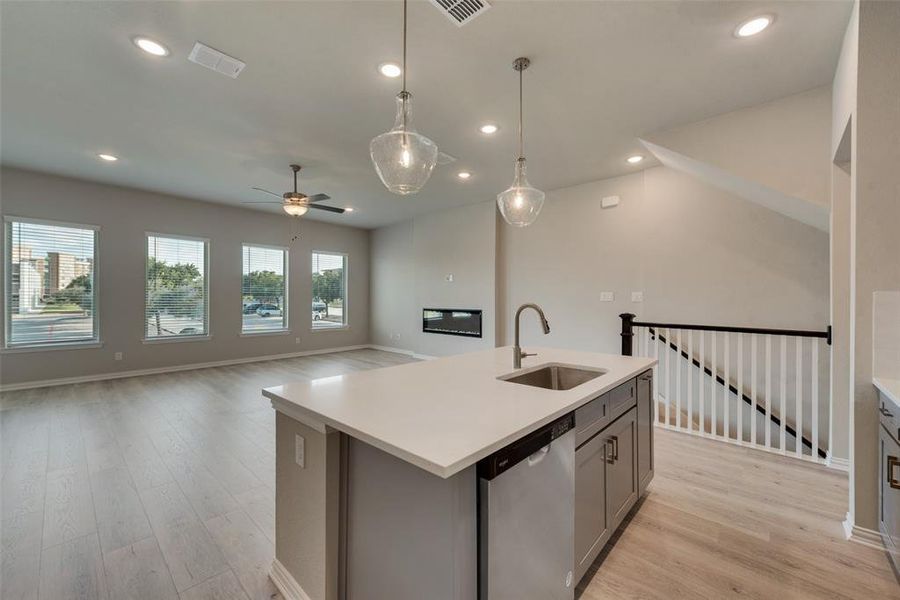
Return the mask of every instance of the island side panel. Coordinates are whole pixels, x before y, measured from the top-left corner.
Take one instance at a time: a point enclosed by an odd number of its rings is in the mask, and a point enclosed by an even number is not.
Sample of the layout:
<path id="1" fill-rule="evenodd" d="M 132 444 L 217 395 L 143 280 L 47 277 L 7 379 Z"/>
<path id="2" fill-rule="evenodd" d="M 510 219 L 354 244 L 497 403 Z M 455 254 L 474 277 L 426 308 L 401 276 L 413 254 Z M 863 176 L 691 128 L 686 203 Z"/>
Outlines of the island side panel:
<path id="1" fill-rule="evenodd" d="M 447 479 L 436 476 L 358 440 L 351 439 L 349 446 L 347 504 L 347 599 L 386 600 L 471 600 L 477 597 L 477 484 L 475 466 L 470 467 Z"/>
<path id="2" fill-rule="evenodd" d="M 340 461 L 340 433 L 334 430 L 323 433 L 280 412 L 276 412 L 276 522 L 275 559 L 293 579 L 310 600 L 338 600 L 338 588 Z M 296 464 L 296 435 L 304 439 L 304 467 Z"/>

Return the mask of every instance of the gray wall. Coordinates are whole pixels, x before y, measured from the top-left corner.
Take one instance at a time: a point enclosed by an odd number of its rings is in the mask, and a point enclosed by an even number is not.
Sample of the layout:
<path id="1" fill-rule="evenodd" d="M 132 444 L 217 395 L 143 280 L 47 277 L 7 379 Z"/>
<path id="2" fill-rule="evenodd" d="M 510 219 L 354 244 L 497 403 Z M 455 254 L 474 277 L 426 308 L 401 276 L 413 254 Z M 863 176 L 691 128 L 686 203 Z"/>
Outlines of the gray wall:
<path id="1" fill-rule="evenodd" d="M 427 215 L 373 231 L 371 247 L 372 277 L 372 344 L 403 349 L 430 356 L 440 356 L 495 347 L 495 208 L 493 202 L 485 202 Z M 421 312 L 423 307 L 483 309 L 482 339 L 422 333 Z M 452 274 L 453 281 L 446 280 Z"/>
<path id="2" fill-rule="evenodd" d="M 544 307 L 551 322 L 552 334 L 544 337 L 531 314 L 522 333 L 523 342 L 606 352 L 619 352 L 620 313 L 633 312 L 640 318 L 659 321 L 814 329 L 823 329 L 828 323 L 828 234 L 712 187 L 667 167 L 654 167 L 638 174 L 552 191 L 537 222 L 527 229 L 503 228 L 498 244 L 505 259 L 506 333 L 503 343 L 510 343 L 513 312 L 521 302 L 535 301 Z M 601 198 L 614 195 L 621 197 L 618 207 L 601 209 Z M 614 302 L 599 302 L 603 291 L 615 292 Z M 631 302 L 631 292 L 643 291 L 643 302 Z"/>
<path id="3" fill-rule="evenodd" d="M 100 225 L 98 268 L 101 348 L 1 354 L 0 380 L 5 385 L 34 381 L 281 354 L 368 343 L 369 331 L 369 231 L 306 220 L 299 221 L 300 239 L 290 243 L 296 223 L 284 216 L 3 167 L 0 173 L 0 194 L 3 215 Z M 210 334 L 210 341 L 142 344 L 145 235 L 148 231 L 210 238 Z M 243 242 L 290 246 L 289 298 L 292 334 L 241 338 L 241 246 Z M 340 331 L 310 331 L 311 268 L 310 254 L 314 249 L 349 253 L 349 329 Z M 124 352 L 124 361 L 114 361 L 114 352 Z"/>

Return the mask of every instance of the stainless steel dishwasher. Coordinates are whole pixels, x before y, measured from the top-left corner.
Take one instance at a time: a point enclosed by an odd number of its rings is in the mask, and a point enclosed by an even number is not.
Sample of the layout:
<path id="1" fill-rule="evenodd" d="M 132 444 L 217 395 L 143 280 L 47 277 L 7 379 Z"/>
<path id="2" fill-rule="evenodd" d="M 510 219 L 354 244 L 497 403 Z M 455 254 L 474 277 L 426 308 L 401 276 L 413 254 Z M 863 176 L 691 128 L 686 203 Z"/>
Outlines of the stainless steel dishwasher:
<path id="1" fill-rule="evenodd" d="M 574 562 L 574 497 L 575 447 L 574 414 L 569 414 L 547 425 L 478 462 L 479 488 L 479 600 L 571 600 L 574 596 L 573 566 Z"/>

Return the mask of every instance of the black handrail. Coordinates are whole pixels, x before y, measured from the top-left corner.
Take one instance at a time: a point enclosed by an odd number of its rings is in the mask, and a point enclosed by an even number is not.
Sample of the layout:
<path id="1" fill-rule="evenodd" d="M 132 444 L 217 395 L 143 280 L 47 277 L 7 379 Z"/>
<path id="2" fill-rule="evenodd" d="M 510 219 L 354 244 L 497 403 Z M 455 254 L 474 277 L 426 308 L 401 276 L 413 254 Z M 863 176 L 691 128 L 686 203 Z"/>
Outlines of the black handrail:
<path id="1" fill-rule="evenodd" d="M 706 375 L 715 376 L 715 381 L 743 400 L 747 405 L 753 405 L 753 400 L 736 387 L 722 377 L 715 373 L 677 345 L 658 333 L 657 329 L 688 329 L 706 331 L 719 331 L 745 333 L 754 333 L 803 337 L 824 338 L 831 345 L 831 326 L 824 332 L 777 329 L 747 328 L 647 323 L 634 321 L 635 314 L 627 313 L 619 315 L 622 319 L 622 354 L 628 356 L 633 355 L 633 326 L 647 327 L 652 339 L 656 336 L 671 349 L 679 352 L 682 357 L 690 361 L 696 368 L 701 368 Z M 777 426 L 781 426 L 781 419 L 768 411 L 767 408 L 757 402 L 756 406 L 757 412 L 767 416 Z M 785 423 L 784 430 L 797 440 L 798 436 L 795 428 Z M 800 439 L 803 445 L 812 450 L 812 442 L 801 434 Z M 819 447 L 818 454 L 821 458 L 827 458 L 827 453 Z"/>

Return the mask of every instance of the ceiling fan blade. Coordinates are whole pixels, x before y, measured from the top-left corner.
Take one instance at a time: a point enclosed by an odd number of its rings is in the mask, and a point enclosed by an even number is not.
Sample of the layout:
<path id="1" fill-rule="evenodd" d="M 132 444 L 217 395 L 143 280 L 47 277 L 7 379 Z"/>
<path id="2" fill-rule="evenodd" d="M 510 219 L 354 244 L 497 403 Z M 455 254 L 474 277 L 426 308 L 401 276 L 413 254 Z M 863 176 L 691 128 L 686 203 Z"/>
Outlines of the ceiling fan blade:
<path id="1" fill-rule="evenodd" d="M 259 187 L 251 187 L 251 189 L 252 189 L 266 193 L 275 196 L 282 199 L 282 195 L 281 195 Z"/>
<path id="2" fill-rule="evenodd" d="M 285 204 L 283 202 L 273 201 L 243 201 L 240 203 L 247 204 L 274 204 L 281 205 Z"/>
<path id="3" fill-rule="evenodd" d="M 311 204 L 307 207 L 311 209 L 316 209 L 323 210 L 340 214 L 344 213 L 346 209 L 327 206 Z"/>
<path id="4" fill-rule="evenodd" d="M 318 202 L 330 199 L 329 195 L 322 193 L 316 194 L 308 197 L 305 199 L 309 202 Z"/>

